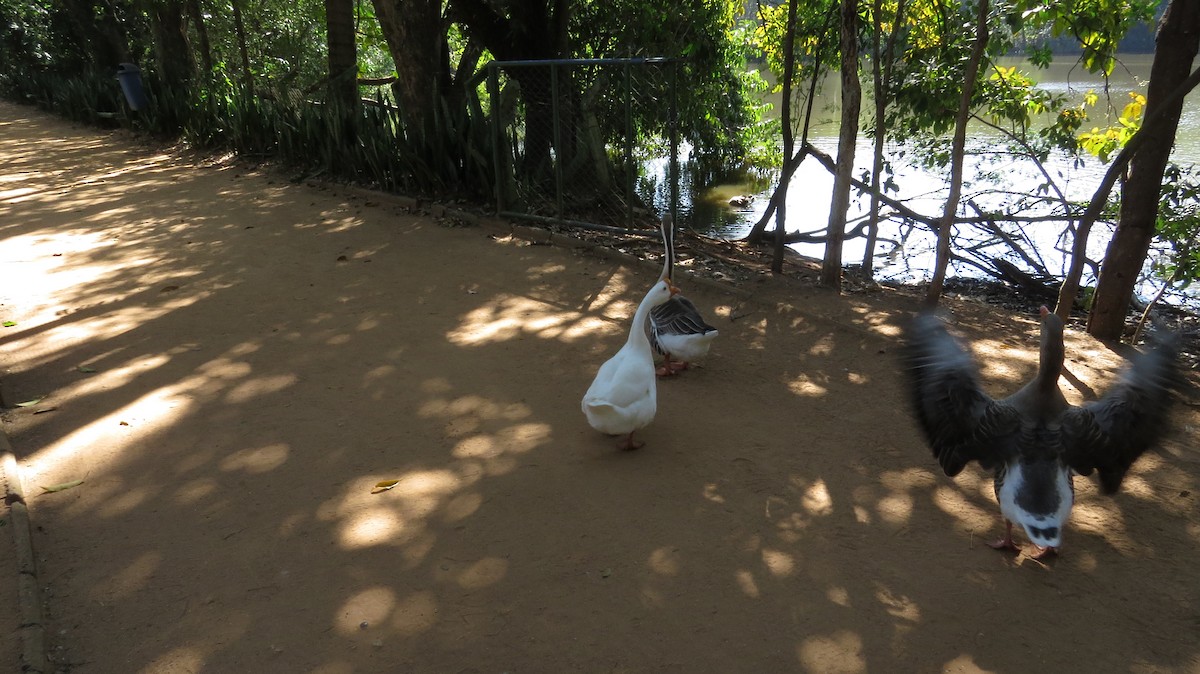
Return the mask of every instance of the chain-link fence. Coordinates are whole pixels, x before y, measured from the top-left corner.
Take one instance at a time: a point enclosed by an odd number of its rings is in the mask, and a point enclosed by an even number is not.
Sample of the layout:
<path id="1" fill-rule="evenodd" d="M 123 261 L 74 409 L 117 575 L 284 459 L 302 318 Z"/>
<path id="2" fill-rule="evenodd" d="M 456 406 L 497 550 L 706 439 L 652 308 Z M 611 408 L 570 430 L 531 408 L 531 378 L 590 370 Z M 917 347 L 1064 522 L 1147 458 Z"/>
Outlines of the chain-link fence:
<path id="1" fill-rule="evenodd" d="M 603 230 L 651 228 L 662 213 L 675 212 L 678 204 L 678 152 L 676 92 L 677 60 L 638 58 L 492 62 L 488 82 L 493 123 L 497 207 L 500 214 Z"/>

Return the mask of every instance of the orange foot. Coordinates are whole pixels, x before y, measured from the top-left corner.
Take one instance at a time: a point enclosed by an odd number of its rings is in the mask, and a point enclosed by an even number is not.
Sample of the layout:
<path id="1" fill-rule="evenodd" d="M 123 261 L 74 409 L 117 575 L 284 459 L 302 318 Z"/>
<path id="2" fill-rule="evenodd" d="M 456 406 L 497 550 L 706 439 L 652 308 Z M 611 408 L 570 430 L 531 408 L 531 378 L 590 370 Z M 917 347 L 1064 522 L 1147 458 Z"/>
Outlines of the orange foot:
<path id="1" fill-rule="evenodd" d="M 1057 548 L 1052 546 L 1043 547 L 1039 546 L 1035 546 L 1035 553 L 1029 556 L 1030 558 L 1038 561 L 1051 557 L 1056 556 L 1058 552 Z"/>
<path id="2" fill-rule="evenodd" d="M 1015 552 L 1020 552 L 1021 548 L 1009 537 L 1002 537 L 1004 538 L 997 539 L 988 543 L 989 546 L 997 550 L 1009 550 Z"/>
<path id="3" fill-rule="evenodd" d="M 672 361 L 669 354 L 665 356 L 663 364 L 656 368 L 656 376 L 663 377 L 672 376 L 680 372 L 689 368 L 689 363 L 682 361 Z"/>
<path id="4" fill-rule="evenodd" d="M 632 431 L 628 436 L 624 437 L 617 445 L 618 449 L 625 451 L 630 451 L 638 449 L 645 445 L 643 441 L 634 441 Z"/>
<path id="5" fill-rule="evenodd" d="M 1002 538 L 996 540 L 988 543 L 989 546 L 997 550 L 1008 550 L 1016 552 L 1020 552 L 1021 548 L 1012 540 L 1012 522 L 1005 520 L 1006 527 L 1005 534 Z"/>

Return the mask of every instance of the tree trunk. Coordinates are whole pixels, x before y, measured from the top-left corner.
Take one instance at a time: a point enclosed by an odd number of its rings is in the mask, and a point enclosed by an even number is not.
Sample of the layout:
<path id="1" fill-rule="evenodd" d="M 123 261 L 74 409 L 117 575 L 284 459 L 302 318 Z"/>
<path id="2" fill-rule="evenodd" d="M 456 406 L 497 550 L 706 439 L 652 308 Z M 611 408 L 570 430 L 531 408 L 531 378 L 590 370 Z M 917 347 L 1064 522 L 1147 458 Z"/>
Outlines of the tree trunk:
<path id="1" fill-rule="evenodd" d="M 965 145 L 966 128 L 970 115 L 971 102 L 980 64 L 983 58 L 989 37 L 987 24 L 988 0 L 979 0 L 975 39 L 971 54 L 965 68 L 963 89 L 960 99 L 952 144 L 950 190 L 939 224 L 934 274 L 926 295 L 926 304 L 933 307 L 937 304 L 941 296 L 950 255 L 951 232 L 961 194 Z"/>
<path id="2" fill-rule="evenodd" d="M 187 0 L 187 6 L 188 14 L 195 28 L 199 41 L 199 50 L 201 67 L 203 71 L 203 75 L 206 80 L 213 75 L 213 65 L 211 43 L 206 23 L 204 19 L 200 0 Z"/>
<path id="3" fill-rule="evenodd" d="M 781 170 L 780 185 L 788 184 L 791 178 L 811 149 L 808 143 L 808 134 L 811 124 L 818 85 L 824 73 L 818 60 L 814 59 L 812 77 L 810 81 L 801 139 L 801 149 L 792 156 L 784 155 L 784 163 Z M 786 196 L 786 191 L 776 186 L 760 220 L 753 225 L 743 240 L 752 245 L 760 244 L 764 237 L 766 228 L 778 205 L 782 203 Z M 825 16 L 820 35 L 826 36 L 834 17 L 838 12 L 838 5 L 831 3 Z M 822 47 L 819 43 L 813 53 L 821 53 Z"/>
<path id="4" fill-rule="evenodd" d="M 467 34 L 481 44 L 499 60 L 553 59 L 566 57 L 568 53 L 568 0 L 520 0 L 508 4 L 508 16 L 498 13 L 493 5 L 485 0 L 451 0 L 448 12 L 451 19 L 463 26 Z M 546 172 L 551 164 L 551 149 L 554 145 L 553 130 L 553 115 L 556 104 L 563 118 L 572 118 L 576 114 L 570 109 L 575 99 L 574 92 L 562 90 L 571 79 L 564 76 L 557 78 L 560 89 L 556 99 L 551 85 L 552 79 L 547 69 L 535 67 L 516 67 L 508 74 L 518 81 L 526 109 L 525 152 L 522 168 L 525 175 L 533 179 L 549 177 Z M 558 161 L 564 161 L 575 152 L 571 139 L 562 138 L 563 147 L 558 148 Z"/>
<path id="5" fill-rule="evenodd" d="M 354 0 L 325 0 L 327 39 L 328 71 L 329 78 L 327 103 L 338 107 L 343 114 L 349 117 L 358 106 L 357 65 L 356 39 L 354 27 Z"/>
<path id="6" fill-rule="evenodd" d="M 788 0 L 788 13 L 784 43 L 784 54 L 781 111 L 781 120 L 783 140 L 783 157 L 792 157 L 794 143 L 791 113 L 792 85 L 795 64 L 794 53 L 797 0 Z M 783 270 L 783 261 L 786 248 L 786 197 L 779 201 L 776 210 L 776 220 L 774 250 L 772 262 L 772 273 L 781 274 Z M 778 189 L 786 196 L 790 180 L 790 173 L 783 172 Z"/>
<path id="7" fill-rule="evenodd" d="M 428 132 L 445 80 L 449 78 L 448 65 L 441 58 L 446 37 L 441 18 L 441 0 L 372 0 L 384 36 L 396 67 L 397 78 L 391 87 L 406 123 Z"/>
<path id="8" fill-rule="evenodd" d="M 152 5 L 151 16 L 154 33 L 155 50 L 158 74 L 165 89 L 174 90 L 178 96 L 186 93 L 195 70 L 195 66 L 191 52 L 184 18 L 185 14 L 182 0 L 170 0 Z"/>
<path id="9" fill-rule="evenodd" d="M 896 41 L 905 6 L 905 0 L 898 0 L 892 29 L 885 48 L 882 43 L 882 0 L 874 0 L 872 8 L 873 21 L 872 40 L 872 71 L 874 90 L 873 99 L 875 111 L 874 126 L 875 133 L 871 180 L 871 202 L 868 227 L 861 276 L 868 283 L 874 280 L 873 262 L 878 232 L 883 188 L 881 184 L 884 160 L 886 133 L 886 113 L 888 97 L 888 84 L 890 80 Z"/>
<path id="10" fill-rule="evenodd" d="M 1145 116 L 1142 126 L 1127 142 L 1110 165 L 1079 222 L 1072 248 L 1071 264 L 1059 292 L 1056 313 L 1065 320 L 1069 315 L 1078 292 L 1086 257 L 1086 249 L 1090 229 L 1099 218 L 1117 179 L 1124 174 L 1126 166 L 1151 132 L 1167 122 L 1168 101 L 1182 101 L 1185 95 L 1200 85 L 1200 67 L 1172 92 L 1155 114 Z"/>
<path id="11" fill-rule="evenodd" d="M 1136 282 L 1146 259 L 1151 241 L 1155 233 L 1162 179 L 1173 145 L 1184 100 L 1170 96 L 1188 77 L 1200 44 L 1200 3 L 1195 0 L 1172 0 L 1161 20 L 1148 89 L 1145 113 L 1147 117 L 1162 110 L 1163 123 L 1150 131 L 1130 163 L 1130 172 L 1123 188 L 1118 224 L 1103 261 L 1087 331 L 1102 341 L 1120 339 Z"/>
<path id="12" fill-rule="evenodd" d="M 234 20 L 235 30 L 241 60 L 242 72 L 242 84 L 247 94 L 252 96 L 254 88 L 254 84 L 251 71 L 243 19 L 240 7 L 241 0 L 231 0 L 231 6 Z"/>
<path id="13" fill-rule="evenodd" d="M 858 21 L 856 0 L 841 0 L 841 102 L 842 108 L 837 163 L 828 224 L 828 235 L 820 279 L 821 285 L 840 291 L 842 276 L 842 252 L 849 201 L 861 102 L 861 87 L 858 75 L 858 54 L 857 45 Z"/>

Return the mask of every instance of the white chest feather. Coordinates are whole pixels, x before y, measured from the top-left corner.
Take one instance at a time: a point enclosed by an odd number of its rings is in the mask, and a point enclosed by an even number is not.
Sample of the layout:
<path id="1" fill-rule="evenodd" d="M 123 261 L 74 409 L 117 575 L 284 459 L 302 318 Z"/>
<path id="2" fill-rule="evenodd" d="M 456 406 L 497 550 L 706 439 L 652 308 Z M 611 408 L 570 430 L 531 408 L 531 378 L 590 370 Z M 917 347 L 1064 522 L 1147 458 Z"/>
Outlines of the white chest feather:
<path id="1" fill-rule="evenodd" d="M 1051 463 L 1029 464 L 1016 463 L 1009 466 L 997 491 L 997 496 L 1003 516 L 1011 522 L 1021 525 L 1029 539 L 1035 544 L 1044 547 L 1057 547 L 1061 545 L 1063 528 L 1068 520 L 1073 504 L 1074 496 L 1070 470 L 1060 465 Z"/>

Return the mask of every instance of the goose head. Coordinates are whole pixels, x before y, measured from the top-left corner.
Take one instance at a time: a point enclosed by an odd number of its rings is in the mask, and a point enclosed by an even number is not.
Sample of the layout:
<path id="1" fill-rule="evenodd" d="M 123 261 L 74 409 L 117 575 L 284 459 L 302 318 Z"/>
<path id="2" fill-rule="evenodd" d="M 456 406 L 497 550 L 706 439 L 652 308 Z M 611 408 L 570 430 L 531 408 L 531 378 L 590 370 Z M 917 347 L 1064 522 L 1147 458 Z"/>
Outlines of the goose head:
<path id="1" fill-rule="evenodd" d="M 679 289 L 671 283 L 669 279 L 662 278 L 652 287 L 643 300 L 643 304 L 650 308 L 658 306 L 668 301 L 673 296 L 679 293 Z"/>

